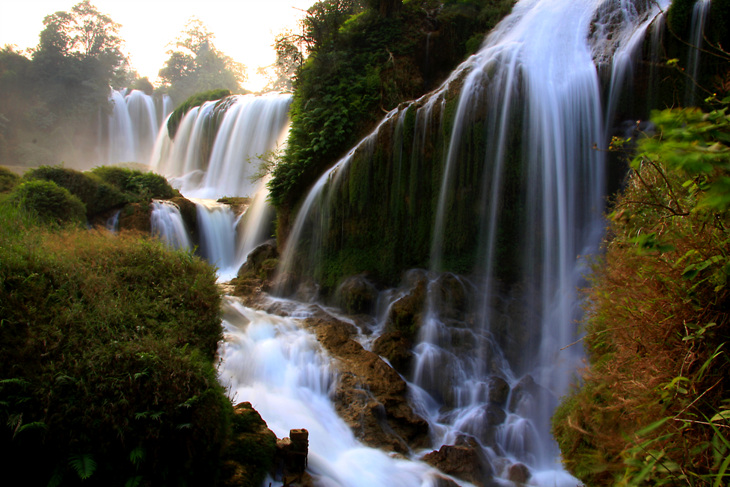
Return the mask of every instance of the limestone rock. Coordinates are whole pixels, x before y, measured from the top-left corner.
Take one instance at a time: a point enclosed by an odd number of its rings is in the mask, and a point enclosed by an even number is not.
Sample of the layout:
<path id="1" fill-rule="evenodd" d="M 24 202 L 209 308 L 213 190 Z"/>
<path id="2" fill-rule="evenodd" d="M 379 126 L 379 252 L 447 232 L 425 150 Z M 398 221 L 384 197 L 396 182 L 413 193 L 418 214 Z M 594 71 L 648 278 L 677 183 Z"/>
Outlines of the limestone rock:
<path id="1" fill-rule="evenodd" d="M 455 445 L 444 445 L 438 451 L 434 451 L 425 455 L 422 460 L 445 473 L 469 482 L 479 487 L 486 487 L 492 485 L 493 470 L 481 447 L 475 439 L 470 437 L 461 437 Z"/>
<path id="2" fill-rule="evenodd" d="M 269 278 L 270 275 L 261 276 L 262 270 L 271 271 L 274 269 L 263 269 L 265 262 L 278 258 L 278 253 L 275 240 L 272 239 L 259 245 L 249 253 L 245 262 L 238 271 L 238 277 L 240 278 L 254 276 Z"/>
<path id="3" fill-rule="evenodd" d="M 305 320 L 304 324 L 313 331 L 324 348 L 337 360 L 340 376 L 333 399 L 338 413 L 351 428 L 359 439 L 370 446 L 407 454 L 411 448 L 418 448 L 428 445 L 428 423 L 413 412 L 406 398 L 406 383 L 394 369 L 389 366 L 375 353 L 364 349 L 359 343 L 352 339 L 357 330 L 353 325 L 337 320 L 324 313 L 320 313 L 313 317 Z"/>
<path id="4" fill-rule="evenodd" d="M 335 301 L 337 305 L 343 309 L 349 314 L 371 314 L 375 308 L 378 296 L 378 291 L 374 285 L 363 275 L 356 275 L 345 278 L 338 287 L 335 296 Z"/>
<path id="5" fill-rule="evenodd" d="M 396 371 L 405 376 L 410 373 L 414 356 L 412 349 L 413 344 L 412 340 L 408 340 L 400 331 L 384 333 L 373 342 L 373 352 L 387 359 Z"/>

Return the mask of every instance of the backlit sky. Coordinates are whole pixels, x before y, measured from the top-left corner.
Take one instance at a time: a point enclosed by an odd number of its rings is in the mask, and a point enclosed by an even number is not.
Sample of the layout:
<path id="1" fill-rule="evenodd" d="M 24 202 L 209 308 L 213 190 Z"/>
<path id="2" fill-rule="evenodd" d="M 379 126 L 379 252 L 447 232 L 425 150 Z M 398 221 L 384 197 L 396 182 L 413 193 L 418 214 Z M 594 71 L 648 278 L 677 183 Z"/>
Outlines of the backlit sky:
<path id="1" fill-rule="evenodd" d="M 130 56 L 132 66 L 142 76 L 147 76 L 154 84 L 158 72 L 168 57 L 167 52 L 192 16 L 199 18 L 215 36 L 213 43 L 219 51 L 246 65 L 249 79 L 243 86 L 254 91 L 261 88 L 262 80 L 256 78 L 256 67 L 271 65 L 276 58 L 272 46 L 276 34 L 285 29 L 298 29 L 296 22 L 304 16 L 302 11 L 314 4 L 316 0 L 90 0 L 92 4 L 103 14 L 110 16 L 117 23 L 122 24 L 119 35 L 125 40 L 125 50 Z M 68 11 L 81 0 L 25 0 L 7 1 L 3 0 L 0 9 L 0 47 L 11 43 L 21 50 L 37 46 L 44 17 L 58 11 Z"/>

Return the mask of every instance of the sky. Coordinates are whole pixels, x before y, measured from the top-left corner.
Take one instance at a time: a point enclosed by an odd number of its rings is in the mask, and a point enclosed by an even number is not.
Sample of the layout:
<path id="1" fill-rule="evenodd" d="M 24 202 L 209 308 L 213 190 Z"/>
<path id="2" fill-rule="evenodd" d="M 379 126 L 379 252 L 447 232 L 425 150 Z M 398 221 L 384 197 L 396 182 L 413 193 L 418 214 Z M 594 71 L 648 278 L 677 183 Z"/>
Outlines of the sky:
<path id="1" fill-rule="evenodd" d="M 215 36 L 213 43 L 218 50 L 246 66 L 249 79 L 243 87 L 255 91 L 262 88 L 265 81 L 256 76 L 257 67 L 271 65 L 275 60 L 273 45 L 276 34 L 286 29 L 298 30 L 298 20 L 304 16 L 304 11 L 317 0 L 90 0 L 98 11 L 111 17 L 114 22 L 121 24 L 120 35 L 125 41 L 125 51 L 130 57 L 131 64 L 141 77 L 147 76 L 154 84 L 158 73 L 169 56 L 166 52 L 174 47 L 174 42 L 192 16 L 199 18 Z M 21 1 L 3 1 L 0 7 L 0 47 L 10 44 L 21 50 L 37 46 L 44 17 L 58 11 L 68 11 L 82 0 L 25 0 Z"/>

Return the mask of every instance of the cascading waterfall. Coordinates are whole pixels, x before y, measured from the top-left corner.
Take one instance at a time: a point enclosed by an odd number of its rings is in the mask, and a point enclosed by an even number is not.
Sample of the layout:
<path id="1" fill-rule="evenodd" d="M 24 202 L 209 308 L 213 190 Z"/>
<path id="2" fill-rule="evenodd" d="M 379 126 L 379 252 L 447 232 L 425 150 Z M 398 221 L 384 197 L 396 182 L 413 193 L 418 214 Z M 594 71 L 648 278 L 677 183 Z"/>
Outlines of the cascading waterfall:
<path id="1" fill-rule="evenodd" d="M 166 118 L 172 110 L 171 99 L 166 94 L 158 101 L 138 90 L 132 90 L 127 94 L 125 89 L 111 92 L 110 99 L 113 104 L 112 112 L 109 117 L 106 141 L 106 155 L 104 159 L 106 163 L 131 162 L 146 163 L 154 145 L 162 119 Z"/>
<path id="2" fill-rule="evenodd" d="M 225 281 L 233 278 L 249 252 L 270 236 L 273 213 L 267 202 L 266 177 L 259 181 L 251 181 L 259 170 L 260 158 L 272 158 L 272 152 L 281 149 L 288 129 L 288 109 L 291 99 L 290 95 L 269 94 L 262 96 L 245 95 L 210 101 L 192 109 L 182 118 L 175 134 L 174 140 L 170 138 L 166 120 L 151 152 L 151 169 L 167 176 L 171 183 L 196 203 L 201 255 L 218 268 L 219 279 Z M 250 198 L 243 214 L 237 217 L 228 205 L 217 203 L 215 199 L 226 196 Z"/>
<path id="3" fill-rule="evenodd" d="M 463 433 L 477 437 L 489 455 L 527 464 L 538 485 L 576 485 L 576 481 L 560 471 L 557 448 L 549 433 L 549 420 L 558 398 L 567 388 L 582 360 L 581 346 L 570 347 L 578 338 L 575 323 L 581 312 L 577 291 L 585 269 L 578 257 L 597 251 L 603 229 L 602 214 L 606 188 L 603 149 L 616 121 L 618 103 L 631 81 L 632 69 L 648 29 L 670 2 L 614 1 L 522 0 L 487 39 L 479 52 L 460 67 L 438 91 L 408 106 L 391 112 L 374 132 L 320 178 L 302 204 L 283 256 L 279 274 L 320 275 L 317 260 L 336 251 L 350 236 L 335 227 L 350 217 L 377 210 L 363 202 L 358 211 L 350 178 L 367 177 L 380 169 L 370 146 L 381 137 L 393 144 L 388 186 L 374 189 L 383 205 L 391 205 L 395 226 L 405 226 L 409 213 L 397 201 L 436 201 L 434 205 L 423 204 L 419 209 L 432 215 L 428 299 L 417 341 L 411 390 L 415 408 L 430 422 L 434 447 L 453 442 Z M 454 86 L 462 85 L 442 158 L 443 176 L 434 195 L 402 183 L 402 168 L 419 177 L 429 178 L 413 164 L 440 158 L 435 140 L 442 131 Z M 448 273 L 456 249 L 465 247 L 459 229 L 465 229 L 477 245 L 469 279 Z M 491 394 L 498 383 L 505 383 L 511 391 L 509 400 L 497 402 Z M 450 298 L 468 295 L 469 311 L 456 313 Z M 480 154 L 474 154 L 474 140 L 484 141 Z M 409 117 L 411 134 L 403 134 Z"/>
<path id="4" fill-rule="evenodd" d="M 259 186 L 251 180 L 259 170 L 260 158 L 271 158 L 271 153 L 281 148 L 288 130 L 288 111 L 291 100 L 291 95 L 270 94 L 261 96 L 247 95 L 230 97 L 216 102 L 207 102 L 201 106 L 191 109 L 181 120 L 173 141 L 165 129 L 160 132 L 150 163 L 151 169 L 168 177 L 181 192 L 192 197 L 213 199 L 228 196 L 253 196 Z"/>
<path id="5" fill-rule="evenodd" d="M 694 83 L 698 80 L 699 64 L 703 43 L 705 24 L 710 8 L 711 0 L 697 0 L 693 7 L 688 52 L 687 73 L 689 77 L 685 95 L 685 106 L 692 106 L 696 103 L 697 89 Z"/>

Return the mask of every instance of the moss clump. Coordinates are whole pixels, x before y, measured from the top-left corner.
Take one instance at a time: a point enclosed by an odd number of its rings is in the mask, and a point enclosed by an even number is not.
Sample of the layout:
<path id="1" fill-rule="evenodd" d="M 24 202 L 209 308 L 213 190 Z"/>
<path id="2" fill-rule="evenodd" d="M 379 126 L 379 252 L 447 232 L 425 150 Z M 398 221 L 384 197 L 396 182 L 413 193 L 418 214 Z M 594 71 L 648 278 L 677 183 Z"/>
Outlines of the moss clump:
<path id="1" fill-rule="evenodd" d="M 91 170 L 88 174 L 92 177 L 109 184 L 126 195 L 129 201 L 140 202 L 152 199 L 169 199 L 174 197 L 177 193 L 169 184 L 163 176 L 152 172 L 145 172 L 114 166 L 100 166 Z"/>
<path id="2" fill-rule="evenodd" d="M 66 189 L 51 181 L 39 180 L 32 180 L 21 183 L 10 193 L 9 201 L 22 210 L 27 212 L 45 223 L 65 224 L 70 223 L 81 224 L 86 221 L 86 208 L 82 201 Z"/>
<path id="3" fill-rule="evenodd" d="M 217 379 L 213 362 L 222 332 L 220 321 L 220 297 L 212 267 L 187 253 L 173 251 L 156 241 L 124 234 L 117 236 L 79 229 L 49 230 L 32 226 L 18 211 L 8 204 L 0 205 L 0 316 L 0 416 L 3 426 L 0 444 L 8 462 L 23 471 L 28 485 L 76 485 L 87 475 L 93 485 L 109 485 L 130 482 L 140 485 L 214 485 L 221 451 L 227 435 L 232 407 Z M 21 184 L 55 186 L 53 182 L 34 180 Z"/>

